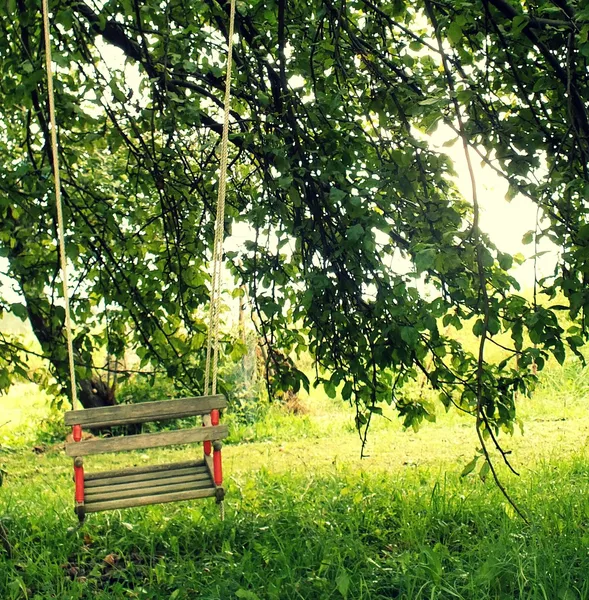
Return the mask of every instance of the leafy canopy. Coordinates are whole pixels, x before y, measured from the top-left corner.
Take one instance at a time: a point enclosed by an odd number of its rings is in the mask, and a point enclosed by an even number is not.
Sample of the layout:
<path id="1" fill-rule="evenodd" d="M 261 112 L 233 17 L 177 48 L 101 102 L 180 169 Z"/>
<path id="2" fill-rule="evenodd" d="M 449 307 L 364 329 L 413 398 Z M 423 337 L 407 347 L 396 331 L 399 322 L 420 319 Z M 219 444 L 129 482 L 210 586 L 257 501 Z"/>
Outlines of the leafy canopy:
<path id="1" fill-rule="evenodd" d="M 584 98 L 588 98 L 589 7 L 577 0 L 540 0 L 532 4 L 502 0 L 418 0 L 414 2 L 366 0 L 312 0 L 308 2 L 238 1 L 231 131 L 231 168 L 226 229 L 243 222 L 252 234 L 239 250 L 227 255 L 228 267 L 248 287 L 279 386 L 296 388 L 309 382 L 285 355 L 310 350 L 324 370 L 316 374 L 332 396 L 337 389 L 356 406 L 358 426 L 364 426 L 382 402 L 393 402 L 409 426 L 431 416 L 432 406 L 403 392 L 403 384 L 422 373 L 443 401 L 477 415 L 478 427 L 493 436 L 500 425 L 510 428 L 515 417 L 514 393 L 528 389 L 531 364 L 541 369 L 549 353 L 563 362 L 567 345 L 575 352 L 584 344 L 589 227 L 585 214 L 589 125 Z M 207 263 L 211 250 L 219 146 L 228 3 L 216 0 L 63 0 L 52 2 L 52 28 L 57 74 L 56 93 L 69 260 L 74 270 L 73 303 L 78 364 L 92 366 L 92 350 L 105 345 L 116 356 L 132 345 L 146 364 L 164 368 L 184 386 L 198 392 L 202 381 L 202 351 L 205 329 L 200 310 L 208 301 Z M 57 298 L 58 272 L 39 1 L 10 0 L 0 8 L 0 159 L 0 252 L 24 301 L 12 305 L 0 298 L 1 309 L 29 319 L 55 372 L 64 378 L 63 310 Z M 552 298 L 561 291 L 574 324 L 567 332 L 558 324 L 556 307 L 525 300 L 510 272 L 514 258 L 498 251 L 481 230 L 477 197 L 463 198 L 455 186 L 450 159 L 429 147 L 425 136 L 441 123 L 454 129 L 471 161 L 482 161 L 509 182 L 511 196 L 522 193 L 536 203 L 543 218 L 528 240 L 547 237 L 563 250 L 555 275 L 537 284 Z M 498 365 L 485 359 L 485 343 L 509 334 L 508 358 Z M 468 351 L 447 331 L 469 326 L 481 340 L 478 355 Z M 0 388 L 8 386 L 13 367 L 0 362 Z"/>

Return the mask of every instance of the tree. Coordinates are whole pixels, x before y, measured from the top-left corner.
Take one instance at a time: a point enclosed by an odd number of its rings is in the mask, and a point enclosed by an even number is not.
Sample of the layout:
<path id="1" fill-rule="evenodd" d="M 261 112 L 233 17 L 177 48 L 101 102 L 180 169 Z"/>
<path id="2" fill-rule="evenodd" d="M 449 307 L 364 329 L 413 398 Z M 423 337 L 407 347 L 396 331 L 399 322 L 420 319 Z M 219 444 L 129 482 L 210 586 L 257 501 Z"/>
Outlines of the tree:
<path id="1" fill-rule="evenodd" d="M 564 361 L 566 346 L 578 354 L 586 335 L 585 321 L 588 225 L 585 216 L 589 124 L 586 111 L 589 8 L 573 0 L 542 0 L 524 5 L 503 0 L 420 0 L 410 4 L 369 0 L 260 1 L 238 2 L 231 135 L 231 169 L 226 228 L 239 221 L 250 225 L 252 238 L 227 264 L 249 289 L 271 360 L 309 349 L 329 375 L 317 374 L 317 381 L 355 403 L 358 427 L 366 427 L 382 402 L 394 403 L 408 425 L 429 416 L 429 406 L 403 393 L 403 384 L 422 372 L 443 401 L 476 415 L 478 432 L 495 439 L 500 426 L 513 427 L 515 392 L 529 389 L 531 364 L 541 369 L 549 353 Z M 68 219 L 68 256 L 76 276 L 73 297 L 78 363 L 90 366 L 92 348 L 105 344 L 114 356 L 133 344 L 144 361 L 163 369 L 196 392 L 202 380 L 201 352 L 206 329 L 197 312 L 208 300 L 206 265 L 212 243 L 212 205 L 217 177 L 228 4 L 222 1 L 70 0 L 51 4 L 58 73 L 57 98 L 64 197 Z M 28 318 L 58 376 L 64 377 L 63 313 L 54 288 L 58 279 L 39 8 L 34 0 L 10 0 L 2 10 L 0 51 L 3 130 L 0 147 L 4 169 L 0 177 L 1 247 L 24 303 L 2 307 Z M 474 177 L 472 198 L 463 198 L 453 183 L 451 161 L 428 146 L 424 134 L 442 123 L 454 129 L 470 162 L 480 159 L 510 183 L 510 194 L 523 193 L 534 201 L 543 217 L 529 239 L 547 237 L 563 249 L 557 272 L 536 286 L 551 298 L 564 292 L 567 307 L 526 301 L 509 271 L 514 258 L 498 251 L 482 231 Z M 448 326 L 471 326 L 481 342 L 474 356 L 443 331 Z M 485 358 L 485 345 L 503 331 L 510 334 L 509 358 L 496 365 Z M 277 386 L 297 388 L 310 382 L 290 361 L 282 361 Z M 556 316 L 566 308 L 575 325 L 564 332 Z M 408 259 L 412 268 L 397 268 L 397 257 Z M 427 296 L 419 291 L 422 282 L 436 292 Z M 109 328 L 96 333 L 108 314 Z"/>

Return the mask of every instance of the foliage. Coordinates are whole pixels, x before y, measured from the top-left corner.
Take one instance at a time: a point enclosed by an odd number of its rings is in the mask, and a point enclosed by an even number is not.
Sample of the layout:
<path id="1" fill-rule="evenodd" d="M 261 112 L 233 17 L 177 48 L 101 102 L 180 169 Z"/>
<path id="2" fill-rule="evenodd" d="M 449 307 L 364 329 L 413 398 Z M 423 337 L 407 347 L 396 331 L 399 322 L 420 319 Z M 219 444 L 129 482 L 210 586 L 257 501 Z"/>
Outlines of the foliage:
<path id="1" fill-rule="evenodd" d="M 52 408 L 48 416 L 44 417 L 38 424 L 35 424 L 34 437 L 35 442 L 40 445 L 49 444 L 63 444 L 67 435 L 71 433 L 71 428 L 66 427 L 64 421 L 62 411 Z"/>
<path id="2" fill-rule="evenodd" d="M 228 417 L 234 422 L 245 425 L 252 424 L 263 418 L 267 413 L 269 406 L 268 400 L 263 386 L 259 381 L 252 384 L 245 382 L 236 382 L 231 386 L 231 390 L 228 397 L 229 412 Z"/>
<path id="3" fill-rule="evenodd" d="M 227 393 L 229 420 L 238 425 L 250 425 L 264 418 L 269 408 L 269 402 L 266 390 L 266 383 L 260 371 L 258 356 L 257 336 L 251 334 L 244 337 L 245 341 L 240 339 L 238 350 L 240 356 L 239 360 L 231 360 L 231 357 L 221 357 L 221 373 L 224 385 Z"/>
<path id="4" fill-rule="evenodd" d="M 179 391 L 172 380 L 163 376 L 136 376 L 131 377 L 119 385 L 117 392 L 117 399 L 119 404 L 137 404 L 147 402 L 161 401 L 179 396 Z M 184 426 L 194 425 L 194 418 L 189 418 L 147 423 L 123 427 L 112 427 L 113 436 L 124 433 L 153 432 L 171 429 L 177 429 Z"/>
<path id="5" fill-rule="evenodd" d="M 294 416 L 286 412 L 282 405 L 275 404 L 270 406 L 264 406 L 263 412 L 258 409 L 256 419 L 247 420 L 235 416 L 232 411 L 223 416 L 223 423 L 229 426 L 229 435 L 226 442 L 230 444 L 270 442 L 282 443 L 290 441 L 313 440 L 320 439 L 326 432 L 307 415 L 300 415 Z"/>
<path id="6" fill-rule="evenodd" d="M 238 3 L 231 139 L 231 175 L 226 228 L 243 221 L 252 233 L 241 250 L 228 256 L 228 265 L 248 289 L 276 372 L 275 387 L 297 391 L 310 383 L 288 356 L 309 350 L 324 369 L 315 382 L 355 403 L 359 428 L 366 425 L 381 403 L 395 403 L 409 424 L 427 416 L 402 385 L 423 372 L 443 402 L 476 415 L 482 442 L 516 419 L 516 393 L 527 393 L 532 363 L 541 369 L 550 353 L 562 363 L 567 345 L 575 353 L 585 342 L 587 251 L 589 228 L 585 215 L 589 127 L 586 109 L 589 9 L 579 0 L 540 1 L 526 7 L 503 0 L 374 3 L 370 0 Z M 63 188 L 68 224 L 68 258 L 75 276 L 71 297 L 76 328 L 76 359 L 83 375 L 92 364 L 92 351 L 105 346 L 114 357 L 133 346 L 145 367 L 162 369 L 187 389 L 201 390 L 205 327 L 199 311 L 208 301 L 207 261 L 212 244 L 212 202 L 218 174 L 218 144 L 227 4 L 216 0 L 160 2 L 107 0 L 99 5 L 71 0 L 52 3 Z M 0 112 L 2 116 L 0 195 L 0 251 L 23 302 L 1 301 L 0 308 L 30 320 L 44 353 L 64 380 L 63 307 L 56 299 L 57 269 L 40 18 L 36 0 L 12 0 L 0 8 Z M 441 122 L 455 130 L 469 157 L 476 155 L 510 183 L 510 196 L 520 192 L 536 202 L 541 217 L 526 241 L 547 237 L 563 250 L 555 276 L 537 283 L 551 297 L 562 290 L 567 304 L 543 306 L 520 295 L 509 269 L 518 259 L 498 251 L 482 232 L 476 194 L 465 200 L 456 190 L 450 159 L 429 147 L 425 135 Z M 474 354 L 444 332 L 448 325 L 471 328 L 481 341 Z M 509 337 L 509 357 L 499 362 L 488 361 L 484 346 L 502 332 Z M 574 323 L 565 331 L 556 319 L 559 309 L 568 310 Z M 10 367 L 3 363 L 0 387 L 11 377 Z"/>
<path id="7" fill-rule="evenodd" d="M 134 404 L 146 402 L 159 401 L 176 397 L 178 393 L 172 380 L 161 376 L 151 375 L 153 376 L 134 376 L 123 382 L 118 386 L 117 397 L 120 404 Z"/>

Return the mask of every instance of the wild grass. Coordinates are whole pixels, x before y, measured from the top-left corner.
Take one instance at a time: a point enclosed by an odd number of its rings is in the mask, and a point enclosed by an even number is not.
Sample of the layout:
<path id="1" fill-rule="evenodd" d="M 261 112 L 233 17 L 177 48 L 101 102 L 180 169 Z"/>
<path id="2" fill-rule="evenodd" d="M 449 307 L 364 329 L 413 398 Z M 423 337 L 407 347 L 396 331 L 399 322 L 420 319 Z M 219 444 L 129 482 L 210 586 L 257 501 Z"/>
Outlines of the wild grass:
<path id="1" fill-rule="evenodd" d="M 16 435 L 23 437 L 22 423 L 15 419 L 14 429 L 6 428 L 0 465 L 8 474 L 0 491 L 0 599 L 13 600 L 145 598 L 150 599 L 356 599 L 589 600 L 589 462 L 586 450 L 589 433 L 589 416 L 586 411 L 588 372 L 572 362 L 547 370 L 532 399 L 520 399 L 525 433 L 503 438 L 521 477 L 501 471 L 508 489 L 528 518 L 528 524 L 516 516 L 491 481 L 473 475 L 462 479 L 459 473 L 477 449 L 472 419 L 440 411 L 436 423 L 425 425 L 419 432 L 404 432 L 391 411 L 384 411 L 393 421 L 377 420 L 369 440 L 369 458 L 359 460 L 360 447 L 351 412 L 316 390 L 304 415 L 291 416 L 273 407 L 262 421 L 249 425 L 232 424 L 232 436 L 224 449 L 227 490 L 226 519 L 221 523 L 214 501 L 193 502 L 90 515 L 86 524 L 79 530 L 72 509 L 71 464 L 58 444 L 31 451 L 31 444 L 19 445 Z M 201 451 L 193 448 L 88 458 L 88 470 L 183 459 Z M 22 408 L 36 412 L 39 407 L 21 389 Z M 15 407 L 0 398 L 0 410 Z"/>
<path id="2" fill-rule="evenodd" d="M 531 524 L 527 525 L 508 510 L 495 488 L 474 479 L 462 480 L 455 474 L 440 475 L 427 469 L 405 470 L 392 477 L 390 472 L 363 472 L 337 467 L 317 473 L 281 474 L 264 470 L 237 475 L 230 480 L 226 521 L 220 522 L 213 502 L 161 506 L 94 515 L 82 529 L 74 528 L 64 474 L 44 483 L 40 473 L 30 484 L 7 489 L 2 498 L 5 554 L 0 561 L 0 591 L 6 600 L 60 598 L 246 598 L 250 599 L 357 598 L 581 599 L 589 597 L 589 470 L 583 457 L 568 460 L 556 473 L 552 465 L 545 465 L 519 485 L 518 492 L 525 496 Z"/>

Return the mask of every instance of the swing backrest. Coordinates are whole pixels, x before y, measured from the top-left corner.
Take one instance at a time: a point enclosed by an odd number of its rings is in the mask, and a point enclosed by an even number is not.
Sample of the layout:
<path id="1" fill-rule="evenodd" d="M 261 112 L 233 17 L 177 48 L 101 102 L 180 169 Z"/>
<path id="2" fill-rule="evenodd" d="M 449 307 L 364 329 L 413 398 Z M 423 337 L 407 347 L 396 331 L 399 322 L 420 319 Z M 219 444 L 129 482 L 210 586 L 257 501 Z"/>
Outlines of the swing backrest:
<path id="1" fill-rule="evenodd" d="M 223 395 L 214 395 L 144 403 L 113 406 L 70 411 L 65 414 L 65 423 L 70 426 L 79 425 L 84 429 L 97 429 L 119 425 L 126 425 L 183 418 L 210 414 L 211 410 L 226 408 L 227 403 Z M 153 433 L 90 439 L 77 442 L 66 443 L 65 449 L 67 455 L 75 457 L 105 453 L 143 449 L 225 439 L 229 433 L 226 425 L 217 425 Z"/>

